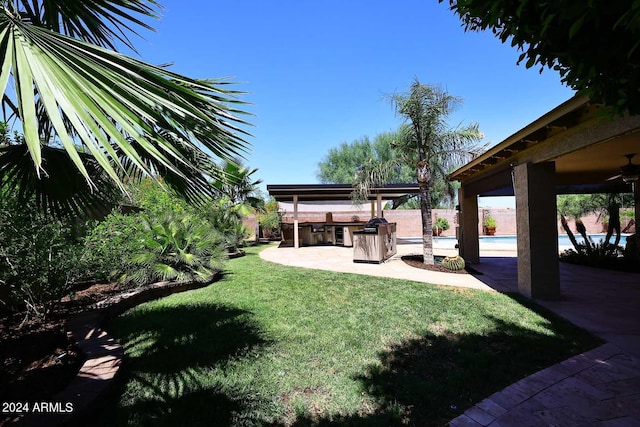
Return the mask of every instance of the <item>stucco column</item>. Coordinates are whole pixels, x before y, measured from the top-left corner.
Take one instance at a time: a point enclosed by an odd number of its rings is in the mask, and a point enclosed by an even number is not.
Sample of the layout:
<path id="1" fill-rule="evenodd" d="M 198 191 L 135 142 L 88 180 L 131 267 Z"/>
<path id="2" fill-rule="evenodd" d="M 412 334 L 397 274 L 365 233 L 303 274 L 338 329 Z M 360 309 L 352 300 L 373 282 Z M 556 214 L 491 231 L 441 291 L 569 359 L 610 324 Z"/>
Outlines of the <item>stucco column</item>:
<path id="1" fill-rule="evenodd" d="M 472 264 L 479 263 L 480 259 L 479 254 L 478 210 L 478 198 L 476 194 L 467 194 L 464 185 L 458 191 L 458 199 L 461 208 L 460 213 L 460 219 L 458 241 L 460 255 L 464 258 L 466 262 Z"/>
<path id="2" fill-rule="evenodd" d="M 543 299 L 552 299 L 560 297 L 559 257 L 558 251 L 557 210 L 556 203 L 555 162 L 546 162 L 537 164 L 525 163 L 514 167 L 514 180 L 516 205 L 518 285 L 520 293 L 530 298 Z"/>

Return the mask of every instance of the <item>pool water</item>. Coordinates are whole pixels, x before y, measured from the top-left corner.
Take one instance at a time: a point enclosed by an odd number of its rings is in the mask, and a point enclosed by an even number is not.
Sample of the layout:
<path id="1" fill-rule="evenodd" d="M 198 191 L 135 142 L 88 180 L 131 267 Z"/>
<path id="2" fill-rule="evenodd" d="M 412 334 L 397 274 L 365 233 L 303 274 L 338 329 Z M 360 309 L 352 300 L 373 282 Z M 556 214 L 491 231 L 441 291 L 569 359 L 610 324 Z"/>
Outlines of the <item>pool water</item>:
<path id="1" fill-rule="evenodd" d="M 498 236 L 479 236 L 480 244 L 488 244 L 515 245 L 517 244 L 517 236 L 513 235 L 502 235 Z M 433 240 L 434 244 L 438 243 L 447 246 L 453 247 L 458 240 L 454 237 L 435 237 L 434 235 Z M 569 238 L 565 233 L 558 236 L 558 243 L 559 247 L 571 247 L 573 246 Z M 589 235 L 593 241 L 597 243 L 601 240 L 605 240 L 606 234 L 604 233 L 598 233 Z M 423 238 L 403 238 L 402 241 L 409 241 L 412 243 L 421 243 Z M 626 243 L 626 238 L 630 234 L 623 234 L 619 244 L 624 246 Z M 579 235 L 575 235 L 576 241 L 579 243 L 584 243 L 584 239 Z M 615 238 L 613 235 L 610 241 L 613 242 Z"/>

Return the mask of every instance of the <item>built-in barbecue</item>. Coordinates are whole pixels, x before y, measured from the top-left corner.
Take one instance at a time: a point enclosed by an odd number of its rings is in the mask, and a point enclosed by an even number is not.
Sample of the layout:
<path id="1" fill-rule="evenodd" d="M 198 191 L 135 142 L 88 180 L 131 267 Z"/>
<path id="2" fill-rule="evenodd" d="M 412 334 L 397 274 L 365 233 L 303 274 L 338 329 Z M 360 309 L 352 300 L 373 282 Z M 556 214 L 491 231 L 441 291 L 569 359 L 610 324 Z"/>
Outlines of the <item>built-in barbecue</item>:
<path id="1" fill-rule="evenodd" d="M 390 223 L 384 218 L 374 217 L 366 223 L 362 229 L 353 232 L 354 242 L 354 262 L 371 263 L 382 263 L 392 256 L 396 254 L 396 223 Z"/>

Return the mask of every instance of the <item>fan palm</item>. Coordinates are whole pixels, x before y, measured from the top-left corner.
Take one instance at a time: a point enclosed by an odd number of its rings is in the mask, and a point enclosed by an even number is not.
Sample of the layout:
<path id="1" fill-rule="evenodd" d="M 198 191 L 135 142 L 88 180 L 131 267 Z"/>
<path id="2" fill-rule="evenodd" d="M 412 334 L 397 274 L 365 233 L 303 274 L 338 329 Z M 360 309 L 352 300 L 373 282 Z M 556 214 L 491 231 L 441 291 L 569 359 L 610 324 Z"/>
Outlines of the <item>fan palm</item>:
<path id="1" fill-rule="evenodd" d="M 158 217 L 152 218 L 144 215 L 140 217 L 142 221 L 142 226 L 147 232 L 141 243 L 141 251 L 131 257 L 128 270 L 121 278 L 122 282 L 143 285 L 162 280 L 173 281 L 179 283 L 199 282 L 204 283 L 211 281 L 222 268 L 222 263 L 226 256 L 224 248 L 224 236 L 201 219 L 188 215 L 177 216 L 172 213 L 164 213 Z"/>
<path id="2" fill-rule="evenodd" d="M 399 154 L 402 162 L 415 165 L 419 190 L 420 205 L 422 221 L 424 264 L 434 264 L 432 240 L 432 205 L 430 191 L 436 176 L 445 177 L 456 166 L 468 161 L 482 149 L 476 146 L 483 136 L 476 123 L 466 126 L 451 128 L 447 122 L 448 117 L 460 103 L 460 99 L 449 94 L 440 87 L 422 84 L 416 79 L 410 87 L 408 93 L 394 94 L 390 99 L 399 115 L 405 119 L 406 123 L 401 129 L 401 135 L 393 145 Z M 370 187 L 386 183 L 389 171 L 398 165 L 395 161 L 384 163 L 372 162 L 364 166 L 356 177 L 354 197 L 361 198 L 367 195 Z M 454 198 L 453 187 L 448 186 L 449 197 Z"/>
<path id="3" fill-rule="evenodd" d="M 240 215 L 246 215 L 252 210 L 262 210 L 264 202 L 260 197 L 255 197 L 258 192 L 258 187 L 263 181 L 259 179 L 254 179 L 253 175 L 259 170 L 257 168 L 251 169 L 244 167 L 240 159 L 224 160 L 221 165 L 215 165 L 211 171 L 211 175 L 216 177 L 213 183 L 215 190 L 215 194 L 219 197 L 228 199 L 233 206 L 238 206 Z"/>
<path id="4" fill-rule="evenodd" d="M 152 0 L 91 0 L 79 1 L 57 0 L 4 0 L 0 9 L 0 85 L 4 110 L 11 113 L 5 119 L 24 133 L 24 148 L 29 154 L 36 177 L 42 179 L 54 173 L 62 173 L 45 162 L 44 147 L 54 147 L 66 152 L 74 171 L 85 180 L 87 190 L 94 191 L 99 185 L 83 158 L 89 155 L 108 180 L 124 192 L 124 178 L 134 173 L 171 175 L 174 179 L 165 181 L 192 196 L 203 190 L 206 179 L 202 174 L 212 155 L 224 158 L 236 157 L 246 151 L 244 121 L 239 116 L 237 92 L 226 88 L 227 81 L 193 79 L 121 54 L 114 49 L 117 42 L 133 47 L 126 33 L 135 33 L 135 28 L 151 29 L 142 19 L 157 17 L 158 4 Z"/>

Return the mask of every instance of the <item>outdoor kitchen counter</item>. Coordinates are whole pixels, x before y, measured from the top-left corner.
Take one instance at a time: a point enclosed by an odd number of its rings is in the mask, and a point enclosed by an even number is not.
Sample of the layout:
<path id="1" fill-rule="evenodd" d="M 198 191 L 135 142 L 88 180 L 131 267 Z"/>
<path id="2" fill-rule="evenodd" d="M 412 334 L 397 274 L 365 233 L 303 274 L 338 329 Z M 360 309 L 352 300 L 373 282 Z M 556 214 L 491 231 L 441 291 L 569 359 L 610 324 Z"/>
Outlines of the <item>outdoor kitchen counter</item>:
<path id="1" fill-rule="evenodd" d="M 353 233 L 357 230 L 364 228 L 365 222 L 326 222 L 301 222 L 298 224 L 299 230 L 299 236 L 302 245 L 310 246 L 313 245 L 328 245 L 353 246 Z M 292 227 L 284 236 L 292 234 L 293 223 L 282 223 L 283 226 Z"/>

